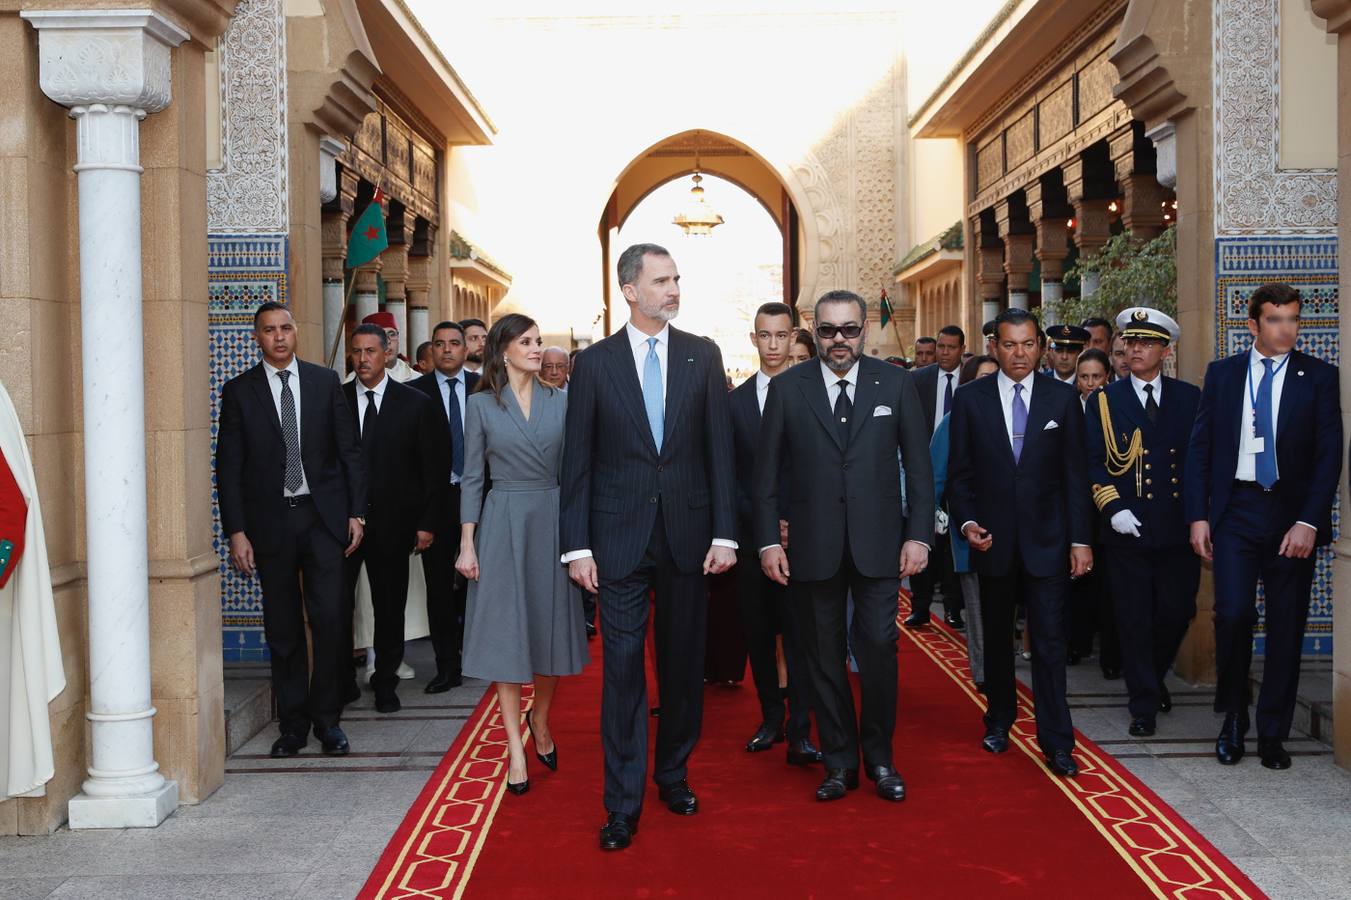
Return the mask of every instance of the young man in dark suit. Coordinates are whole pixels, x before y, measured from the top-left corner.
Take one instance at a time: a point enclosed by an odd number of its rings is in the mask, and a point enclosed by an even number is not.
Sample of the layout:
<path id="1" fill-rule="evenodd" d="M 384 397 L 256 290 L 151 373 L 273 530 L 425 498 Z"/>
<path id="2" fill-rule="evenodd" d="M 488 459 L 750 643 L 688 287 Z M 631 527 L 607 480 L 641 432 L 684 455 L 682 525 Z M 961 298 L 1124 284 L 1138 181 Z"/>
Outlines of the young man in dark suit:
<path id="1" fill-rule="evenodd" d="M 1089 474 L 1094 502 L 1100 513 L 1103 556 L 1098 565 L 1105 570 L 1129 698 L 1130 735 L 1144 737 L 1155 735 L 1157 713 L 1171 711 L 1171 699 L 1164 680 L 1196 611 L 1195 598 L 1200 576 L 1200 563 L 1191 549 L 1182 498 L 1187 476 L 1185 463 L 1200 392 L 1195 386 L 1163 375 L 1163 364 L 1180 332 L 1176 321 L 1158 310 L 1135 306 L 1120 313 L 1117 326 L 1125 341 L 1132 371 L 1129 377 L 1109 384 L 1089 397 L 1086 407 Z"/>
<path id="2" fill-rule="evenodd" d="M 430 635 L 436 659 L 437 672 L 424 689 L 427 694 L 441 693 L 460 685 L 464 621 L 467 598 L 467 583 L 454 570 L 460 527 L 460 481 L 464 465 L 464 414 L 467 397 L 474 389 L 480 376 L 464 370 L 467 348 L 464 329 L 457 323 L 447 321 L 436 324 L 432 334 L 434 371 L 407 384 L 432 400 L 439 429 L 438 443 L 448 455 L 450 462 L 447 484 L 434 533 L 443 536 L 422 553 L 422 559 L 427 591 L 427 605 Z"/>
<path id="3" fill-rule="evenodd" d="M 1061 776 L 1077 776 L 1072 722 L 1066 696 L 1066 642 L 1064 622 L 1069 580 L 1091 570 L 1092 510 L 1086 475 L 1084 414 L 1075 388 L 1036 371 L 1043 334 L 1035 319 L 1023 309 L 1007 309 L 996 318 L 995 357 L 1001 368 L 995 377 L 978 379 L 957 394 L 952 408 L 949 477 L 950 519 L 970 544 L 972 565 L 980 577 L 981 606 L 987 644 L 985 691 L 988 701 L 982 746 L 992 754 L 1008 750 L 1008 733 L 1016 717 L 1017 697 L 1011 641 L 1016 599 L 1025 596 L 1033 649 L 1032 672 L 1038 742 L 1051 771 Z"/>
<path id="4" fill-rule="evenodd" d="M 939 330 L 935 344 L 936 363 L 914 371 L 914 381 L 930 438 L 944 416 L 950 412 L 953 395 L 958 385 L 965 347 L 965 334 L 957 325 L 947 325 Z M 948 625 L 959 630 L 966 628 L 962 613 L 964 606 L 959 584 L 952 566 L 951 542 L 946 535 L 939 535 L 935 532 L 929 566 L 910 580 L 913 600 L 911 613 L 903 623 L 909 628 L 923 627 L 930 622 L 930 610 L 935 586 L 942 590 L 945 618 Z"/>
<path id="5" fill-rule="evenodd" d="M 258 574 L 264 594 L 264 626 L 271 659 L 272 680 L 281 732 L 270 753 L 277 758 L 295 756 L 306 744 L 311 727 L 327 755 L 345 755 L 349 743 L 339 724 L 343 689 L 350 683 L 351 655 L 350 610 L 344 625 L 343 560 L 362 543 L 368 484 L 350 413 L 334 371 L 301 361 L 294 356 L 298 335 L 289 309 L 273 301 L 260 306 L 254 317 L 254 334 L 263 356 L 262 362 L 226 383 L 222 390 L 216 454 L 217 485 L 222 528 L 229 539 L 231 563 L 246 575 Z M 305 629 L 308 620 L 311 642 L 307 645 Z"/>
<path id="6" fill-rule="evenodd" d="M 796 366 L 770 382 L 761 429 L 755 476 L 755 538 L 764 575 L 783 585 L 794 579 L 794 612 L 811 674 L 826 776 L 816 792 L 818 801 L 838 800 L 858 785 L 859 756 L 880 797 L 894 802 L 905 799 L 905 784 L 893 764 L 892 748 L 897 706 L 897 620 L 900 579 L 921 572 L 928 561 L 934 518 L 934 486 L 927 428 L 909 371 L 863 355 L 868 330 L 866 303 L 851 291 L 831 291 L 817 301 L 814 317 L 819 362 Z M 846 603 L 852 593 L 855 614 L 847 640 L 859 665 L 862 707 L 858 719 L 846 670 Z M 782 473 L 785 457 L 794 490 L 789 504 L 787 553 L 780 543 Z M 903 465 L 910 517 L 903 516 L 900 477 Z"/>
<path id="7" fill-rule="evenodd" d="M 822 753 L 810 742 L 810 677 L 801 658 L 799 629 L 795 627 L 787 588 L 767 578 L 758 565 L 753 522 L 753 480 L 761 420 L 770 382 L 788 368 L 793 326 L 791 308 L 780 301 L 763 304 L 755 314 L 751 336 L 761 368 L 730 394 L 736 462 L 737 535 L 740 609 L 752 674 L 762 712 L 762 723 L 746 745 L 747 752 L 763 752 L 787 738 L 787 759 L 790 764 L 805 765 L 820 761 Z M 786 466 L 781 467 L 780 524 L 786 542 L 790 476 Z M 781 635 L 788 687 L 780 689 L 776 653 L 776 635 Z"/>
<path id="8" fill-rule="evenodd" d="M 679 272 L 668 251 L 654 244 L 639 244 L 625 250 L 618 260 L 618 279 L 631 316 L 625 327 L 578 356 L 570 384 L 561 484 L 560 541 L 571 579 L 584 589 L 599 595 L 604 656 L 601 733 L 605 764 L 604 802 L 609 816 L 599 835 L 602 850 L 624 849 L 636 833 L 646 780 L 648 715 L 645 699 L 644 646 L 651 589 L 655 589 L 655 637 L 661 698 L 653 774 L 662 800 L 674 814 L 695 814 L 698 800 L 686 779 L 688 759 L 701 731 L 708 575 L 724 572 L 735 563 L 734 452 L 723 363 L 716 344 L 670 327 L 680 304 Z"/>
<path id="9" fill-rule="evenodd" d="M 366 533 L 361 547 L 346 560 L 346 594 L 350 611 L 360 567 L 365 564 L 370 583 L 374 625 L 375 671 L 371 678 L 377 711 L 390 714 L 402 708 L 396 693 L 404 648 L 404 613 L 408 587 L 408 553 L 427 551 L 433 543 L 443 514 L 440 507 L 448 487 L 450 455 L 432 403 L 423 393 L 394 380 L 383 363 L 389 346 L 387 335 L 381 326 L 362 324 L 352 334 L 350 353 L 356 377 L 343 388 L 358 435 L 369 482 Z"/>
<path id="10" fill-rule="evenodd" d="M 1254 339 L 1252 349 L 1209 364 L 1191 438 L 1184 497 L 1192 547 L 1201 558 L 1214 561 L 1215 629 L 1218 676 L 1214 710 L 1226 715 L 1215 748 L 1220 764 L 1234 765 L 1245 755 L 1253 626 L 1257 622 L 1256 587 L 1259 577 L 1265 588 L 1266 662 L 1256 708 L 1259 754 L 1264 767 L 1285 770 L 1292 764 L 1283 744 L 1291 728 L 1315 564 L 1315 548 L 1332 542 L 1331 507 L 1338 489 L 1342 463 L 1342 431 L 1337 368 L 1296 350 L 1302 301 L 1299 292 L 1287 284 L 1275 283 L 1260 286 L 1250 298 L 1248 328 Z"/>

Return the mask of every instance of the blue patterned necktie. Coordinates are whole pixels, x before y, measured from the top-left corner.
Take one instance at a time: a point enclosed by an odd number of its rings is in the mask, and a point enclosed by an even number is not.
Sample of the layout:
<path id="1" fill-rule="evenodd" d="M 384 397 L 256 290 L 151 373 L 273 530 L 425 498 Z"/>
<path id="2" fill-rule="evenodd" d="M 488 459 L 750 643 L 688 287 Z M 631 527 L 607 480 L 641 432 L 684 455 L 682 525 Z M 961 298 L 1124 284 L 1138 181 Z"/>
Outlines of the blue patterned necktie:
<path id="1" fill-rule="evenodd" d="M 1015 464 L 1019 462 L 1024 442 L 1028 416 L 1028 410 L 1022 397 L 1023 385 L 1015 382 L 1014 387 L 1014 398 L 1012 404 L 1012 436 L 1011 443 Z"/>
<path id="2" fill-rule="evenodd" d="M 645 409 L 657 451 L 660 452 L 662 448 L 664 428 L 664 403 L 660 360 L 656 352 L 657 338 L 651 337 L 646 340 L 649 347 L 644 366 L 643 393 Z"/>
<path id="3" fill-rule="evenodd" d="M 1264 373 L 1258 388 L 1254 410 L 1255 416 L 1255 430 L 1258 437 L 1263 439 L 1262 450 L 1256 454 L 1256 480 L 1265 489 L 1271 489 L 1278 479 L 1274 438 L 1273 401 L 1273 363 L 1272 359 L 1262 358 Z"/>
<path id="4" fill-rule="evenodd" d="M 286 452 L 286 460 L 284 474 L 284 489 L 293 494 L 303 485 L 304 475 L 300 453 L 298 420 L 294 396 L 289 384 L 290 370 L 282 370 L 277 373 L 281 381 L 280 404 L 280 416 Z"/>

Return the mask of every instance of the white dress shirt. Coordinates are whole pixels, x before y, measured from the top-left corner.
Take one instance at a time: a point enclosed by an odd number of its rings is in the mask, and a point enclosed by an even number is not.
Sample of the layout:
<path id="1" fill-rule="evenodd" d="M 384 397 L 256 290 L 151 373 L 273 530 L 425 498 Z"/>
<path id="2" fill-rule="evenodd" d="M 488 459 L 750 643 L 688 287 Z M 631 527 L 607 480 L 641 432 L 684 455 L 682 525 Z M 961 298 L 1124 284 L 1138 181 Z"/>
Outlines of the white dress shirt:
<path id="1" fill-rule="evenodd" d="M 665 402 L 669 368 L 668 363 L 669 353 L 670 325 L 666 325 L 655 335 L 645 334 L 628 321 L 625 326 L 625 331 L 630 344 L 640 388 L 644 387 L 646 362 L 649 351 L 648 339 L 656 337 L 657 343 L 653 349 L 658 359 L 661 373 L 663 406 Z M 591 557 L 593 552 L 588 548 L 564 553 L 560 559 L 564 565 L 576 560 Z M 713 538 L 711 545 L 735 550 L 739 545 L 731 539 Z M 763 410 L 763 397 L 760 401 Z"/>
<path id="2" fill-rule="evenodd" d="M 959 369 L 954 369 L 951 373 L 940 368 L 938 372 L 935 400 L 935 413 L 932 428 L 936 431 L 944 415 L 944 398 L 949 383 L 954 393 L 958 385 Z"/>
<path id="3" fill-rule="evenodd" d="M 1072 373 L 1067 377 L 1063 378 L 1052 368 L 1051 373 L 1052 377 L 1061 382 L 1073 386 L 1076 384 L 1077 378 L 1077 373 Z"/>
<path id="4" fill-rule="evenodd" d="M 453 384 L 453 388 L 456 392 L 462 435 L 463 431 L 466 402 L 465 381 L 465 369 L 463 368 L 453 376 L 447 376 L 438 369 L 435 373 L 443 406 L 449 422 L 450 409 L 448 384 Z M 461 478 L 452 473 L 450 483 L 454 485 L 459 484 Z M 380 407 L 377 403 L 377 413 Z"/>
<path id="5" fill-rule="evenodd" d="M 1240 423 L 1240 444 L 1235 479 L 1245 481 L 1256 481 L 1256 456 L 1259 449 L 1258 440 L 1254 432 L 1254 412 L 1253 401 L 1265 375 L 1265 369 L 1262 363 L 1263 357 L 1254 347 L 1249 352 L 1250 363 L 1242 392 L 1242 407 Z M 1272 398 L 1271 447 L 1267 448 L 1274 453 L 1282 390 L 1287 368 L 1288 353 L 1271 357 L 1273 363 Z M 1277 472 L 1279 478 L 1279 459 L 1277 459 Z"/>
<path id="6" fill-rule="evenodd" d="M 760 369 L 756 374 L 756 389 L 757 401 L 760 413 L 763 414 L 764 409 L 767 398 L 767 394 L 771 378 Z"/>
<path id="7" fill-rule="evenodd" d="M 297 447 L 303 451 L 301 421 L 301 397 L 298 361 L 294 357 L 284 369 L 275 368 L 265 361 L 263 362 L 279 423 L 281 419 L 281 402 L 282 380 L 278 375 L 281 370 L 291 373 L 288 382 L 294 401 L 297 431 Z M 311 494 L 308 482 L 303 472 L 303 453 L 302 456 L 302 481 L 300 486 L 295 492 L 284 490 L 284 496 L 291 497 Z"/>
<path id="8" fill-rule="evenodd" d="M 1146 385 L 1153 385 L 1153 398 L 1157 404 L 1161 404 L 1163 380 L 1161 371 L 1153 380 L 1147 382 L 1140 379 L 1133 374 L 1129 376 L 1136 395 L 1142 407 L 1146 407 L 1148 396 L 1144 389 Z"/>
<path id="9" fill-rule="evenodd" d="M 378 416 L 382 406 L 384 393 L 390 377 L 386 374 L 375 387 L 369 388 L 358 382 L 356 386 L 357 414 L 359 435 L 364 437 L 364 426 L 367 407 L 371 401 L 367 396 L 368 391 L 373 392 L 374 396 L 375 411 Z"/>
<path id="10" fill-rule="evenodd" d="M 842 376 L 832 370 L 823 362 L 819 363 L 824 382 L 826 386 L 828 401 L 832 409 L 837 401 L 839 390 L 837 386 L 842 377 L 847 383 L 847 394 L 851 404 L 854 399 L 857 382 L 859 365 L 857 360 L 850 369 Z"/>
<path id="11" fill-rule="evenodd" d="M 644 387 L 644 377 L 647 357 L 649 350 L 648 339 L 655 337 L 657 341 L 654 349 L 659 362 L 662 379 L 662 396 L 664 405 L 668 375 L 668 350 L 670 334 L 670 326 L 666 325 L 655 335 L 646 335 L 630 323 L 625 326 L 627 336 L 631 346 L 640 387 Z"/>

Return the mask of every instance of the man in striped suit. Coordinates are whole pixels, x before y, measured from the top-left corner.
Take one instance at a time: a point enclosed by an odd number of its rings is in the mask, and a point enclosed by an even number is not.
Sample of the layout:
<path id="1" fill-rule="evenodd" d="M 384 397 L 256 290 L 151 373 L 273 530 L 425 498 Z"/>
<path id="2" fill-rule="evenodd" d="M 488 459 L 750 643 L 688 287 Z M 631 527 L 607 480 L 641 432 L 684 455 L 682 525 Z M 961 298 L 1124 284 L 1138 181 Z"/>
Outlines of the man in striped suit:
<path id="1" fill-rule="evenodd" d="M 573 581 L 599 597 L 604 656 L 601 732 L 605 763 L 604 802 L 609 815 L 599 837 L 602 849 L 624 849 L 638 829 L 647 769 L 647 711 L 644 664 L 649 589 L 656 592 L 655 632 L 661 701 L 653 774 L 661 799 L 674 814 L 691 815 L 697 811 L 697 798 L 686 780 L 686 763 L 699 735 L 702 713 L 707 575 L 724 572 L 735 563 L 734 454 L 730 414 L 721 356 L 715 344 L 670 327 L 680 303 L 679 274 L 670 253 L 657 245 L 641 244 L 628 248 L 618 260 L 618 278 L 631 315 L 627 326 L 578 356 L 571 380 L 561 481 L 560 544 Z"/>

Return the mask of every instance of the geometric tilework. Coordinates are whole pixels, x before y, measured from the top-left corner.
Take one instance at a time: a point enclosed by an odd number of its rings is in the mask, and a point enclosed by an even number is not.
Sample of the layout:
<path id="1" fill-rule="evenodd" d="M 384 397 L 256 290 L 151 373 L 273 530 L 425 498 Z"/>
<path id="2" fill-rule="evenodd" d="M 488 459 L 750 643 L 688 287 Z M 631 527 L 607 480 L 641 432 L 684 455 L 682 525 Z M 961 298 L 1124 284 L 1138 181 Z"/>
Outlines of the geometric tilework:
<path id="1" fill-rule="evenodd" d="M 1247 299 L 1259 285 L 1273 281 L 1286 282 L 1300 290 L 1303 299 L 1298 350 L 1339 366 L 1340 359 L 1339 335 L 1338 242 L 1335 236 L 1310 237 L 1222 237 L 1216 239 L 1216 282 L 1215 309 L 1217 358 L 1247 351 L 1253 342 L 1247 328 Z M 1331 656 L 1333 592 L 1331 565 L 1332 548 L 1319 549 L 1303 650 L 1306 655 Z M 1264 652 L 1264 629 L 1260 621 L 1255 634 L 1255 653 Z M 1339 531 L 1340 509 L 1337 501 L 1333 509 L 1333 535 Z M 1258 613 L 1265 612 L 1261 586 L 1258 590 Z"/>
<path id="2" fill-rule="evenodd" d="M 265 301 L 287 302 L 288 237 L 284 234 L 267 235 L 210 235 L 208 239 L 208 334 L 211 371 L 209 377 L 212 447 L 214 457 L 220 390 L 227 381 L 256 364 L 261 358 L 252 334 L 253 311 Z M 220 558 L 221 598 L 224 661 L 265 662 L 269 657 L 263 634 L 262 593 L 256 577 L 245 577 L 228 564 L 228 540 L 221 532 L 213 471 L 213 542 Z"/>

